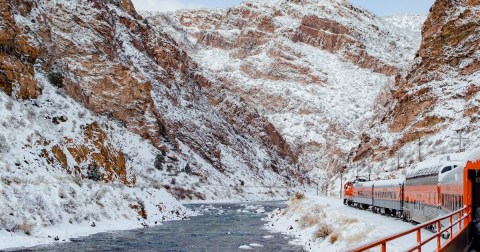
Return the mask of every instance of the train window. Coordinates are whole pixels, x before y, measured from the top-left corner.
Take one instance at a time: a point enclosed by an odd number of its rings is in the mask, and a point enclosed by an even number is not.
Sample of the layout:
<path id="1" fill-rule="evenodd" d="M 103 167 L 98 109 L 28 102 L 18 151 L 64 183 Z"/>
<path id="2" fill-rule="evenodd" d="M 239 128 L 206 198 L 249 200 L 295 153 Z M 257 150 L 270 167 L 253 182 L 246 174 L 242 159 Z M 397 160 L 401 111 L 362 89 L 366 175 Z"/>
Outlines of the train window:
<path id="1" fill-rule="evenodd" d="M 452 195 L 449 194 L 449 201 L 450 209 L 453 210 L 453 200 Z"/>
<path id="2" fill-rule="evenodd" d="M 441 172 L 442 173 L 448 172 L 448 171 L 452 170 L 452 167 L 450 166 L 446 166 L 448 167 L 444 167 Z"/>

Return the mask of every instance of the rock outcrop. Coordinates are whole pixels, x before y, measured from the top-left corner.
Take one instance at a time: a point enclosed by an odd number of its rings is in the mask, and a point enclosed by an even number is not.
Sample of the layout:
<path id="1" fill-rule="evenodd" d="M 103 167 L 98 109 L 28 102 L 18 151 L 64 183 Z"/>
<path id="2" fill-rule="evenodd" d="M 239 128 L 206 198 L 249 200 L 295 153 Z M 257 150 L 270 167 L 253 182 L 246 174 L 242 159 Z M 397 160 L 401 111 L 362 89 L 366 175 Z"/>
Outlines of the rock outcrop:
<path id="1" fill-rule="evenodd" d="M 0 3 L 0 90 L 19 99 L 29 99 L 38 97 L 41 92 L 34 77 L 34 69 L 33 65 L 40 53 L 40 49 L 28 42 L 28 34 L 17 25 L 12 12 L 12 6 L 9 0 L 1 0 Z"/>
<path id="2" fill-rule="evenodd" d="M 378 161 L 385 161 L 392 157 L 401 157 L 401 163 L 411 164 L 418 161 L 418 151 L 424 157 L 476 147 L 473 139 L 479 134 L 478 127 L 478 96 L 480 81 L 480 26 L 478 20 L 480 19 L 479 2 L 463 0 L 459 1 L 451 1 L 437 0 L 433 6 L 422 30 L 422 42 L 411 67 L 406 73 L 397 77 L 395 85 L 381 94 L 378 99 L 379 103 L 370 133 L 373 139 L 377 139 L 376 143 L 364 143 L 373 149 L 368 156 Z M 462 138 L 471 138 L 470 142 L 466 145 L 459 146 L 460 131 Z"/>
<path id="3" fill-rule="evenodd" d="M 223 83 L 224 89 L 239 95 L 251 106 L 257 108 L 262 116 L 266 116 L 293 150 L 303 171 L 318 172 L 338 170 L 343 166 L 351 149 L 356 146 L 358 133 L 365 127 L 378 94 L 399 73 L 406 68 L 414 56 L 420 41 L 416 32 L 398 28 L 363 9 L 357 8 L 343 1 L 286 1 L 245 1 L 238 6 L 222 10 L 202 10 L 180 11 L 173 14 L 142 13 L 151 25 L 169 34 L 209 75 Z"/>

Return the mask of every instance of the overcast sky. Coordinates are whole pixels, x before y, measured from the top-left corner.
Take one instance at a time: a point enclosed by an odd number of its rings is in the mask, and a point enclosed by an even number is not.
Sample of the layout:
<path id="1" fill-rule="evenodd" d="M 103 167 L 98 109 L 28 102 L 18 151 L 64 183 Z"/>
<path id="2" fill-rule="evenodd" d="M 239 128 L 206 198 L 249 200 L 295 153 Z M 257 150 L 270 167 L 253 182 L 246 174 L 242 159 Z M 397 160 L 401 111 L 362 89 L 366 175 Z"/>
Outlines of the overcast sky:
<path id="1" fill-rule="evenodd" d="M 434 0 L 349 0 L 352 4 L 363 7 L 378 15 L 385 16 L 385 15 L 408 14 L 428 14 L 428 10 L 433 4 Z M 240 0 L 132 0 L 135 5 L 136 9 L 141 10 L 164 11 L 174 11 L 180 9 L 205 8 L 216 8 L 229 7 L 237 5 L 242 1 Z"/>

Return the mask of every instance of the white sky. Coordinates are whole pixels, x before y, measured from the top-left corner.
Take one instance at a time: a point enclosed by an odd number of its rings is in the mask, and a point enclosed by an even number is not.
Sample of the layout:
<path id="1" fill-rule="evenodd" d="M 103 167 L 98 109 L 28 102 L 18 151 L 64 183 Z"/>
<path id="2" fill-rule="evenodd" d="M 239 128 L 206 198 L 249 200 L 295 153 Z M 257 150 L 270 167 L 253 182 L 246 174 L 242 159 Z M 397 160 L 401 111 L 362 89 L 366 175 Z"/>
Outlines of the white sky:
<path id="1" fill-rule="evenodd" d="M 434 0 L 349 0 L 352 4 L 363 7 L 380 16 L 400 14 L 428 14 L 428 10 L 433 5 Z M 137 10 L 166 11 L 174 11 L 180 9 L 209 8 L 221 8 L 234 6 L 239 4 L 242 0 L 132 0 Z"/>

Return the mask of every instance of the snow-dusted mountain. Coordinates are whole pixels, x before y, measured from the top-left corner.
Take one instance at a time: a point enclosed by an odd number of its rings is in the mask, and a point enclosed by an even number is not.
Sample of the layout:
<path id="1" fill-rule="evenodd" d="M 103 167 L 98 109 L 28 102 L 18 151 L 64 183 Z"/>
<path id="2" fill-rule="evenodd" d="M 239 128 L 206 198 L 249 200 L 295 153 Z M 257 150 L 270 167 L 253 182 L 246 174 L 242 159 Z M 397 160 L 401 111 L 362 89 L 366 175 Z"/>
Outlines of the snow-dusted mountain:
<path id="1" fill-rule="evenodd" d="M 360 143 L 359 132 L 363 131 L 371 119 L 377 95 L 394 81 L 396 75 L 408 68 L 420 44 L 420 18 L 416 16 L 397 18 L 404 21 L 405 25 L 393 24 L 393 18 L 383 19 L 365 10 L 352 6 L 346 1 L 327 0 L 323 1 L 306 0 L 298 1 L 245 1 L 239 6 L 228 9 L 181 11 L 172 14 L 144 13 L 149 23 L 169 34 L 186 50 L 208 75 L 222 82 L 226 89 L 241 96 L 248 104 L 258 109 L 279 131 L 293 149 L 303 170 L 321 174 L 325 171 L 339 170 L 345 163 L 349 152 Z"/>
<path id="2" fill-rule="evenodd" d="M 176 199 L 269 199 L 286 196 L 286 185 L 295 186 L 299 180 L 295 167 L 296 157 L 272 124 L 235 94 L 223 88 L 221 83 L 200 71 L 198 66 L 169 36 L 152 27 L 137 14 L 130 0 L 114 1 L 0 1 L 0 156 L 0 211 L 0 243 L 5 246 L 3 235 L 10 237 L 10 232 L 31 234 L 49 240 L 44 230 L 52 226 L 89 226 L 96 221 L 98 225 L 85 233 L 115 228 L 133 227 L 142 223 L 151 224 L 164 220 L 185 218 L 186 212 Z M 98 222 L 108 222 L 101 229 Z"/>

